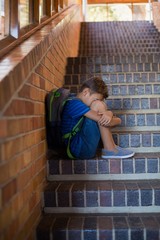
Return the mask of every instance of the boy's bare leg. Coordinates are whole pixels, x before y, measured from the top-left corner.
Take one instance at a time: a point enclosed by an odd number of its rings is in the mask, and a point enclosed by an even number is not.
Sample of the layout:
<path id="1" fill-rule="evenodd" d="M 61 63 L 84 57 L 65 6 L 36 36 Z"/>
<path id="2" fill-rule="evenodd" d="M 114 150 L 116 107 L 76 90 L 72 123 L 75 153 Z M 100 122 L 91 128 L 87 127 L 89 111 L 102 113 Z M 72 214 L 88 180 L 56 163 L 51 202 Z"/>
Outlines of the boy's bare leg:
<path id="1" fill-rule="evenodd" d="M 103 143 L 103 148 L 109 151 L 114 151 L 116 146 L 115 142 L 114 142 L 112 134 L 110 130 L 110 128 L 104 127 L 99 125 L 100 132 L 101 136 L 101 139 Z"/>
<path id="2" fill-rule="evenodd" d="M 106 127 L 99 125 L 100 132 L 101 136 L 101 139 L 103 143 L 103 148 L 109 151 L 115 151 L 116 149 L 116 145 L 113 139 L 113 138 L 112 134 L 111 129 L 110 127 Z M 102 112 L 107 110 L 107 106 L 101 101 L 98 100 L 94 101 L 91 105 L 91 109 L 97 112 Z M 119 124 L 121 122 L 119 118 L 119 121 L 117 117 L 117 121 L 114 121 Z"/>

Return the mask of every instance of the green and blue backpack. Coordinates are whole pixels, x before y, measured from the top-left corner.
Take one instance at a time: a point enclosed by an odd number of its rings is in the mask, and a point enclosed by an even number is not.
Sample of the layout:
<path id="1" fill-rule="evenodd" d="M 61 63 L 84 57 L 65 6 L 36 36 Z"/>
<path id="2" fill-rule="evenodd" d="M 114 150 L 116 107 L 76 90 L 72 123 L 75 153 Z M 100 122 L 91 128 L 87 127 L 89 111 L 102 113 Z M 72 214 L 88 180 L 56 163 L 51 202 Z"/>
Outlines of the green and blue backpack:
<path id="1" fill-rule="evenodd" d="M 46 120 L 46 137 L 48 149 L 54 150 L 54 152 L 59 155 L 61 155 L 65 150 L 69 158 L 74 159 L 74 157 L 70 151 L 70 141 L 73 136 L 80 130 L 81 124 L 83 120 L 83 116 L 79 121 L 73 128 L 72 131 L 68 133 L 63 136 L 61 132 L 61 118 L 63 110 L 64 104 L 65 106 L 66 101 L 71 100 L 74 96 L 74 94 L 71 94 L 69 89 L 66 89 L 62 87 L 63 88 L 55 89 L 51 90 L 46 96 L 45 102 Z M 68 137 L 68 146 L 65 146 L 63 139 L 67 139 Z"/>

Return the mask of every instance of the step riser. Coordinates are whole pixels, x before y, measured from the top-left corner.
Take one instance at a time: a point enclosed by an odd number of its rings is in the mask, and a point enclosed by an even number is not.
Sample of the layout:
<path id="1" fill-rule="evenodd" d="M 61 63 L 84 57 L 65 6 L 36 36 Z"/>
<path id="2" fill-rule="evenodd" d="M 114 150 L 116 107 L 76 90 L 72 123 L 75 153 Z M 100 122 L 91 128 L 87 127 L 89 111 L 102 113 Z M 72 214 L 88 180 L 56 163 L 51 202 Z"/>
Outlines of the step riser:
<path id="1" fill-rule="evenodd" d="M 95 64 L 93 65 L 100 64 L 121 64 L 142 63 L 159 63 L 160 61 L 160 54 L 149 54 L 143 55 L 145 54 L 132 55 L 124 56 L 126 55 L 121 55 L 115 54 L 117 55 L 110 55 L 112 56 L 105 55 L 94 57 L 84 57 L 68 58 L 67 65 L 72 65 L 77 64 L 75 65 L 88 64 Z"/>
<path id="2" fill-rule="evenodd" d="M 96 56 L 103 55 L 104 53 L 109 55 L 114 54 L 123 54 L 127 55 L 134 54 L 138 54 L 136 53 L 142 54 L 140 53 L 149 54 L 160 53 L 160 49 L 159 48 L 155 48 L 151 49 L 151 48 L 147 50 L 148 49 L 132 49 L 131 51 L 131 49 L 119 51 L 118 50 L 116 51 L 109 51 L 109 49 L 100 49 L 96 48 L 98 49 L 93 49 L 89 51 L 88 49 L 79 51 L 79 56 Z"/>
<path id="3" fill-rule="evenodd" d="M 160 133 L 159 131 L 156 133 L 130 133 L 132 134 L 126 133 L 119 134 L 113 133 L 113 137 L 115 141 L 116 144 L 122 147 L 127 148 L 150 148 L 155 147 L 153 148 L 158 148 L 158 149 L 160 153 Z"/>
<path id="4" fill-rule="evenodd" d="M 150 127 L 150 126 L 154 128 L 154 126 L 160 126 L 160 113 L 156 114 L 157 113 L 130 113 L 132 114 L 123 113 L 123 110 L 121 114 L 119 114 L 115 112 L 117 117 L 119 117 L 121 120 L 121 126 L 124 127 L 141 127 L 143 126 Z M 160 127 L 159 130 L 160 132 Z"/>
<path id="5" fill-rule="evenodd" d="M 120 84 L 122 85 L 108 85 L 109 95 L 110 96 L 129 95 L 141 95 L 160 94 L 160 84 L 136 84 L 136 82 L 133 86 L 133 84 L 126 85 Z"/>
<path id="6" fill-rule="evenodd" d="M 152 96 L 154 97 L 148 96 L 131 97 L 129 98 L 128 96 L 124 98 L 124 96 L 120 97 L 122 98 L 117 98 L 113 99 L 113 96 L 109 97 L 106 101 L 107 105 L 109 109 L 118 110 L 136 110 L 143 109 L 141 110 L 154 109 L 160 109 L 160 97 L 156 95 Z"/>
<path id="7" fill-rule="evenodd" d="M 85 64 L 81 65 L 70 65 L 66 67 L 66 73 L 69 74 L 84 74 L 101 73 L 110 73 L 123 72 L 127 73 L 134 72 L 151 72 L 160 71 L 160 64 L 158 63 L 140 63 L 138 64 L 134 63 L 132 64 L 126 64 L 102 65 Z"/>
<path id="8" fill-rule="evenodd" d="M 110 83 L 107 83 L 108 90 L 109 94 L 109 96 L 116 96 L 123 95 L 121 96 L 132 95 L 130 96 L 137 95 L 143 95 L 160 94 L 160 83 L 153 83 L 151 84 L 147 83 L 143 84 L 145 83 L 140 84 L 135 82 L 134 84 L 129 83 L 125 83 L 117 84 L 114 83 L 110 85 Z M 79 84 L 73 86 L 79 88 Z M 68 88 L 70 88 L 70 85 L 67 86 L 67 83 L 66 86 Z"/>
<path id="9" fill-rule="evenodd" d="M 128 84 L 133 84 L 135 85 L 139 83 L 147 83 L 151 84 L 151 83 L 155 84 L 156 83 L 160 83 L 160 73 L 153 72 L 151 73 L 145 73 L 141 72 L 143 73 L 131 73 L 125 74 L 127 73 L 123 73 L 117 74 L 119 73 L 111 74 L 105 74 L 101 73 L 97 74 L 98 73 L 92 74 L 75 74 L 71 75 L 67 74 L 65 77 L 65 85 L 69 87 L 71 86 L 76 88 L 77 86 L 78 85 L 79 85 L 84 81 L 94 76 L 100 76 L 104 80 L 106 84 L 109 84 L 114 83 L 112 84 L 118 83 L 129 86 Z"/>
<path id="10" fill-rule="evenodd" d="M 64 183 L 56 183 L 51 185 L 44 193 L 44 204 L 46 208 L 59 208 L 63 207 L 67 208 L 71 208 L 70 211 L 74 212 L 72 208 L 87 208 L 91 209 L 93 208 L 97 208 L 97 211 L 103 211 L 103 207 L 111 208 L 115 208 L 115 211 L 119 212 L 119 207 L 126 207 L 128 212 L 130 207 L 137 207 L 141 212 L 143 207 L 147 207 L 152 213 L 156 209 L 160 209 L 160 186 L 155 181 L 155 187 L 153 183 L 152 185 L 144 183 L 121 183 L 111 184 L 108 182 L 91 182 L 71 183 L 68 182 Z M 133 212 L 133 208 L 131 208 L 130 212 Z"/>
<path id="11" fill-rule="evenodd" d="M 74 175 L 77 179 L 78 181 L 78 175 L 82 174 L 82 179 L 83 178 L 85 174 L 92 174 L 96 177 L 97 174 L 105 175 L 105 176 L 109 174 L 110 180 L 111 179 L 115 173 L 115 175 L 119 174 L 123 175 L 124 174 L 128 174 L 128 178 L 130 178 L 132 174 L 136 174 L 138 176 L 139 174 L 139 179 L 141 174 L 144 174 L 147 179 L 147 174 L 152 174 L 152 176 L 155 174 L 159 174 L 160 172 L 160 158 L 154 157 L 148 158 L 144 158 L 143 155 L 142 156 L 138 158 L 124 159 L 102 159 L 80 160 L 68 160 L 70 159 L 62 160 L 49 160 L 48 163 L 48 173 L 50 176 L 61 175 L 61 176 L 66 175 Z M 110 175 L 111 173 L 112 175 L 111 177 Z M 89 178 L 88 176 L 85 178 Z"/>
<path id="12" fill-rule="evenodd" d="M 159 240 L 160 234 L 159 228 L 158 217 L 147 217 L 124 217 L 126 216 L 121 217 L 103 216 L 99 217 L 95 216 L 91 217 L 81 216 L 77 217 L 71 216 L 67 217 L 57 217 L 57 218 L 49 216 L 48 218 L 44 218 L 44 219 L 40 224 L 44 227 L 37 230 L 37 236 L 39 240 L 52 240 L 50 239 L 61 240 L 103 240 L 134 240 Z M 46 233 L 48 229 L 48 235 Z M 154 228 L 151 227 L 154 226 Z"/>

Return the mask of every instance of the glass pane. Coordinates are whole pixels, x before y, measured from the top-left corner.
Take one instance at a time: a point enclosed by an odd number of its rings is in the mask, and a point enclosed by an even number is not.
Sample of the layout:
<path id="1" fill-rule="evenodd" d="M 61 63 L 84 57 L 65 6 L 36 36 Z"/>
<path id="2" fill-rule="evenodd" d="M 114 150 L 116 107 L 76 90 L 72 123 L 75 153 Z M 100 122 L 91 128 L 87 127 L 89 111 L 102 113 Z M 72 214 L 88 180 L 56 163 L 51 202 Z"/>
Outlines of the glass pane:
<path id="1" fill-rule="evenodd" d="M 27 25 L 29 25 L 29 0 L 20 0 L 19 6 L 20 16 L 20 28 L 25 27 Z"/>
<path id="2" fill-rule="evenodd" d="M 0 0 L 0 39 L 4 38 L 5 32 L 5 13 L 4 4 L 4 0 Z"/>
<path id="3" fill-rule="evenodd" d="M 108 21 L 132 21 L 132 8 L 131 4 L 112 4 L 108 5 Z"/>
<path id="4" fill-rule="evenodd" d="M 107 5 L 105 4 L 96 4 L 98 5 L 94 4 L 96 5 L 88 5 L 87 10 L 87 16 L 86 21 L 98 21 L 96 22 L 103 21 L 107 21 Z"/>
<path id="5" fill-rule="evenodd" d="M 134 4 L 133 7 L 133 20 L 152 20 L 152 16 L 151 5 L 149 3 L 145 4 L 141 3 L 142 4 Z"/>
<path id="6" fill-rule="evenodd" d="M 41 18 L 46 15 L 46 0 L 40 0 L 40 6 L 39 4 L 40 10 L 40 18 Z"/>
<path id="7" fill-rule="evenodd" d="M 57 11 L 58 7 L 58 1 L 56 0 L 52 0 L 52 11 Z"/>
<path id="8" fill-rule="evenodd" d="M 142 20 L 152 20 L 152 18 L 151 5 L 148 3 L 137 3 L 133 4 L 129 3 L 130 4 L 88 4 L 87 6 L 87 10 L 86 21 L 92 22 L 93 21 L 123 21 Z"/>

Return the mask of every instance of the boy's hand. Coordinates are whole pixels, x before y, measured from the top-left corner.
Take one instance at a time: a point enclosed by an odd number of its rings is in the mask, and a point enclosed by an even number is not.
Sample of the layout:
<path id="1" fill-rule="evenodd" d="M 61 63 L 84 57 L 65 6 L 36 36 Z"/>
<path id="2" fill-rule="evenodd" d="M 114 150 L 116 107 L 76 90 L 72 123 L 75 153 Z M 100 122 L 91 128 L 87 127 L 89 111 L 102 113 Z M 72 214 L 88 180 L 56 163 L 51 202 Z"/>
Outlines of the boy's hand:
<path id="1" fill-rule="evenodd" d="M 97 113 L 100 115 L 100 119 L 99 119 L 98 123 L 103 126 L 107 126 L 111 121 L 113 117 L 113 113 L 110 111 L 104 111 L 106 112 Z"/>

